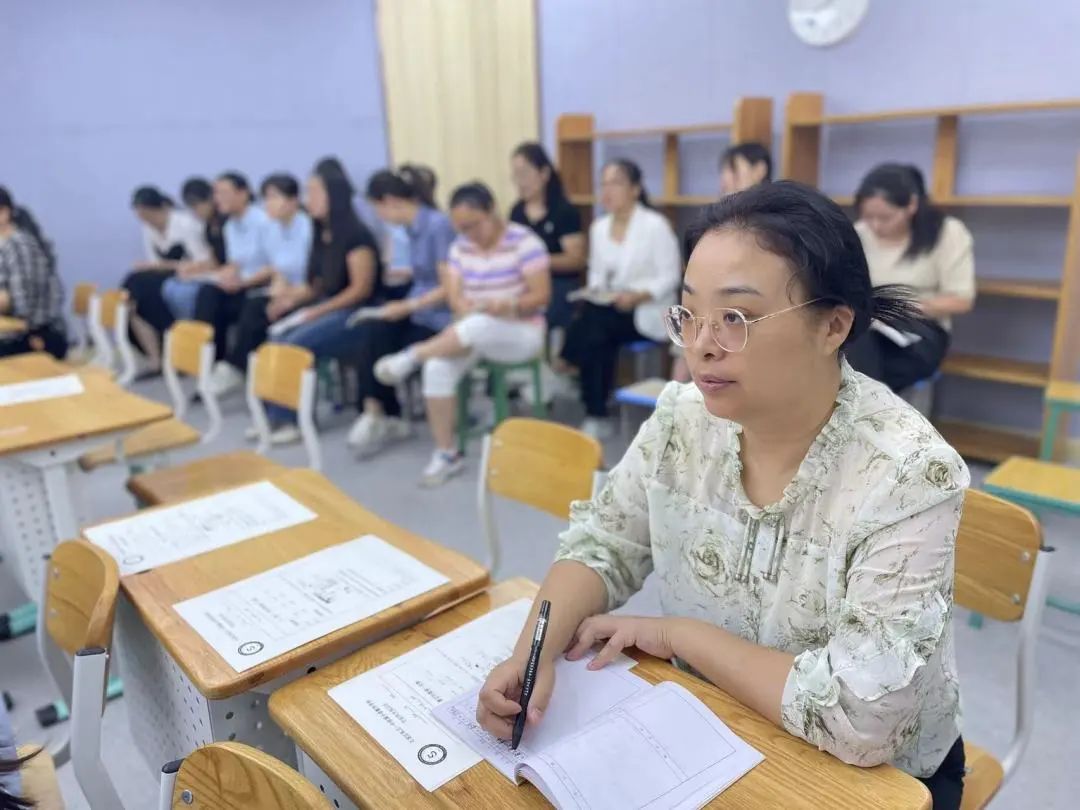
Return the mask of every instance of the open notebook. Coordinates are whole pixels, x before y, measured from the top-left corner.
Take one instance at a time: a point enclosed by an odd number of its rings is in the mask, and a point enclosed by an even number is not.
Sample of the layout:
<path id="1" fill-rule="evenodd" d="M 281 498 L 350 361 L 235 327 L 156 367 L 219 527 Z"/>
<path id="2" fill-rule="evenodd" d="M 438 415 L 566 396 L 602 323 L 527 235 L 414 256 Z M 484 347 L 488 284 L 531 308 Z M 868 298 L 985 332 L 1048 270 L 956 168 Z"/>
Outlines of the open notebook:
<path id="1" fill-rule="evenodd" d="M 612 701 L 611 680 L 601 686 L 605 694 L 583 700 L 576 689 L 576 723 L 555 717 L 558 696 L 567 694 L 566 668 L 559 668 L 556 693 L 540 727 L 528 730 L 518 751 L 479 728 L 475 720 L 477 694 L 475 690 L 435 708 L 433 716 L 513 782 L 530 781 L 557 809 L 570 810 L 632 809 L 667 810 L 702 807 L 764 759 L 762 755 L 735 735 L 707 706 L 678 684 L 667 681 L 651 687 L 645 681 L 634 687 L 627 679 L 621 696 Z M 607 706 L 591 718 L 584 704 Z M 591 673 L 579 668 L 576 680 Z"/>

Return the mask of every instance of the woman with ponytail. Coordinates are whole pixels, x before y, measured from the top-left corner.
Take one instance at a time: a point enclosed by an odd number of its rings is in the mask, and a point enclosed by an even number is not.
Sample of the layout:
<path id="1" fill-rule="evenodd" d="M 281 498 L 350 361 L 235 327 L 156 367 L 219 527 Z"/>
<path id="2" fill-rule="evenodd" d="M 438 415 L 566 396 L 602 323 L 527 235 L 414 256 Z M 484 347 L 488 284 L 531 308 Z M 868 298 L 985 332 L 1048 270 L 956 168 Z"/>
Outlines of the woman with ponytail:
<path id="1" fill-rule="evenodd" d="M 0 186 L 0 314 L 27 321 L 27 331 L 13 336 L 0 335 L 0 356 L 43 350 L 63 359 L 67 351 L 67 335 L 62 311 L 64 294 L 63 285 L 56 271 L 56 260 L 52 248 L 28 210 L 17 206 L 8 190 Z"/>
<path id="2" fill-rule="evenodd" d="M 683 268 L 678 241 L 666 217 L 651 208 L 638 165 L 628 159 L 609 160 L 602 171 L 600 203 L 608 213 L 594 221 L 590 229 L 588 283 L 592 300 L 587 299 L 568 329 L 561 359 L 579 370 L 582 397 L 587 417 L 581 429 L 600 440 L 613 434 L 606 407 L 614 386 L 617 355 L 622 345 L 647 338 L 658 341 L 665 340 L 663 314 L 674 301 Z"/>
<path id="3" fill-rule="evenodd" d="M 963 223 L 932 205 L 927 196 L 923 176 L 917 167 L 898 164 L 882 164 L 871 171 L 863 180 L 854 198 L 859 217 L 855 227 L 864 247 L 873 284 L 903 284 L 913 289 L 922 318 L 908 330 L 920 339 L 902 347 L 883 331 L 871 330 L 850 351 L 853 367 L 885 383 L 894 391 L 900 391 L 934 374 L 948 350 L 952 316 L 970 312 L 976 295 L 972 236 Z"/>
<path id="4" fill-rule="evenodd" d="M 843 353 L 876 319 L 902 329 L 918 311 L 896 288 L 873 289 L 859 237 L 838 205 L 809 187 L 786 181 L 752 187 L 706 208 L 692 232 L 692 250 L 682 287 L 682 304 L 668 308 L 667 325 L 671 339 L 684 350 L 694 383 L 668 383 L 653 413 L 593 501 L 575 504 L 558 553 L 534 604 L 555 603 L 528 720 L 541 724 L 555 681 L 555 660 L 565 649 L 571 661 L 606 641 L 590 668 L 604 667 L 624 648 L 632 646 L 692 670 L 789 733 L 854 766 L 869 767 L 888 762 L 925 782 L 936 810 L 958 810 L 963 786 L 964 750 L 957 723 L 959 698 L 952 631 L 954 544 L 969 475 L 961 459 L 922 416 L 881 384 L 851 369 Z M 518 708 L 516 701 L 536 617 L 526 620 L 516 651 L 490 673 L 480 695 L 477 722 L 499 737 L 508 737 Z M 640 588 L 652 572 L 663 614 L 648 618 L 611 613 Z"/>

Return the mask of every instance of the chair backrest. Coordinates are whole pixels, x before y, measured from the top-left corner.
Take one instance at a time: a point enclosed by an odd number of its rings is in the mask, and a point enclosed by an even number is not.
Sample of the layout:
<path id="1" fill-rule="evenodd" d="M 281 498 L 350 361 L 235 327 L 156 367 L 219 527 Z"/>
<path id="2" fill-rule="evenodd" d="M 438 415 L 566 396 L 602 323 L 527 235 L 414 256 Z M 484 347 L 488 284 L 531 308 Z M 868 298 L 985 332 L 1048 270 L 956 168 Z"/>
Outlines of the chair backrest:
<path id="1" fill-rule="evenodd" d="M 1037 519 L 1027 509 L 979 490 L 969 490 L 966 494 L 963 513 L 956 541 L 954 602 L 981 614 L 1002 621 L 1018 621 L 1023 618 L 1042 540 L 1042 531 Z"/>
<path id="2" fill-rule="evenodd" d="M 511 418 L 500 423 L 492 433 L 482 483 L 490 492 L 540 509 L 562 519 L 568 518 L 570 503 L 575 500 L 587 500 L 592 496 L 594 477 L 602 462 L 602 447 L 596 440 L 577 430 L 556 423 L 530 418 Z"/>
<path id="3" fill-rule="evenodd" d="M 115 290 L 108 290 L 100 294 L 100 321 L 103 326 L 109 329 L 114 329 L 116 325 L 118 314 L 118 309 L 121 304 L 126 304 L 128 298 L 128 294 L 126 290 L 117 289 Z"/>
<path id="4" fill-rule="evenodd" d="M 84 282 L 76 285 L 73 291 L 72 306 L 72 310 L 75 315 L 82 317 L 86 317 L 89 312 L 90 299 L 94 294 L 96 290 L 96 284 Z"/>
<path id="5" fill-rule="evenodd" d="M 233 742 L 220 742 L 203 746 L 185 758 L 176 774 L 171 793 L 171 807 L 177 810 L 313 810 L 332 807 L 329 801 L 316 787 L 297 772 L 273 757 L 249 746 Z"/>
<path id="6" fill-rule="evenodd" d="M 265 343 L 255 352 L 254 393 L 261 400 L 273 403 L 294 410 L 299 410 L 301 405 L 304 372 L 313 369 L 315 364 L 314 355 L 306 349 L 285 344 Z"/>
<path id="7" fill-rule="evenodd" d="M 110 648 L 119 583 L 119 574 L 116 562 L 107 552 L 85 540 L 79 539 L 62 542 L 53 551 L 48 564 L 45 591 L 46 632 L 58 648 L 71 655 L 86 647 Z"/>
<path id="8" fill-rule="evenodd" d="M 169 331 L 170 349 L 167 360 L 177 372 L 198 378 L 202 370 L 204 347 L 212 344 L 214 337 L 214 328 L 210 324 L 194 321 L 181 320 L 174 323 Z"/>

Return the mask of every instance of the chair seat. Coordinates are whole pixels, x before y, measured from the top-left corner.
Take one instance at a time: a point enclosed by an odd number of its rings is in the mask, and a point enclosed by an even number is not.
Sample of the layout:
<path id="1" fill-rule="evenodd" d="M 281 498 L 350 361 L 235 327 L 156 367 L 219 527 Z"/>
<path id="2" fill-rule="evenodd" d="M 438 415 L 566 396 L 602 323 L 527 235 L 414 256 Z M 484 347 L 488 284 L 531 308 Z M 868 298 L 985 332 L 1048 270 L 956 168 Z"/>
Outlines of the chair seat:
<path id="1" fill-rule="evenodd" d="M 185 423 L 175 419 L 167 419 L 147 426 L 132 433 L 123 440 L 123 450 L 125 459 L 131 459 L 192 445 L 199 442 L 201 435 L 198 431 Z M 88 472 L 99 467 L 118 462 L 114 443 L 110 443 L 86 453 L 78 459 L 80 468 Z"/>
<path id="2" fill-rule="evenodd" d="M 1080 469 L 1052 462 L 1013 456 L 1000 465 L 986 478 L 983 489 L 1000 497 L 1032 507 L 1048 507 L 1080 515 Z"/>
<path id="3" fill-rule="evenodd" d="M 1061 380 L 1054 380 L 1048 385 L 1046 391 L 1046 400 L 1050 403 L 1059 405 L 1069 409 L 1080 409 L 1080 382 L 1072 382 Z"/>
<path id="4" fill-rule="evenodd" d="M 987 805 L 1000 788 L 1004 777 L 1004 772 L 1001 764 L 992 754 L 966 741 L 964 745 L 967 771 L 964 781 L 961 810 L 979 810 Z"/>
<path id="5" fill-rule="evenodd" d="M 654 408 L 663 389 L 670 381 L 660 378 L 650 378 L 619 389 L 615 393 L 615 401 L 620 404 Z"/>
<path id="6" fill-rule="evenodd" d="M 243 450 L 209 457 L 188 463 L 136 475 L 128 480 L 127 487 L 140 503 L 151 506 L 188 499 L 230 487 L 264 480 L 286 470 L 283 466 L 252 451 Z"/>

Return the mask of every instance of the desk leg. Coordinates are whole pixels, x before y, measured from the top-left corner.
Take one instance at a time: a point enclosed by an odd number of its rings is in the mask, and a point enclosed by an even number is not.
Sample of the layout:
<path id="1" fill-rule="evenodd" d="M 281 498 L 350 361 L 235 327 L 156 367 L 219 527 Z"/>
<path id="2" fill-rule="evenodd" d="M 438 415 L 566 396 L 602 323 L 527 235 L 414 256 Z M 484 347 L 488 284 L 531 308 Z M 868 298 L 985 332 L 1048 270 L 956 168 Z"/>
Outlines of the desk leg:
<path id="1" fill-rule="evenodd" d="M 344 810 L 360 810 L 313 760 L 298 746 L 295 750 L 299 765 L 298 769 L 303 776 L 320 790 L 335 807 Z"/>
<path id="2" fill-rule="evenodd" d="M 186 756 L 197 748 L 210 742 L 234 740 L 257 747 L 295 767 L 295 750 L 293 744 L 270 718 L 267 705 L 268 693 L 250 692 L 223 700 L 209 700 L 202 695 L 146 626 L 125 596 L 120 597 L 116 615 L 116 636 L 122 675 L 124 679 L 127 713 L 132 736 L 152 771 L 158 773 L 163 763 Z"/>

